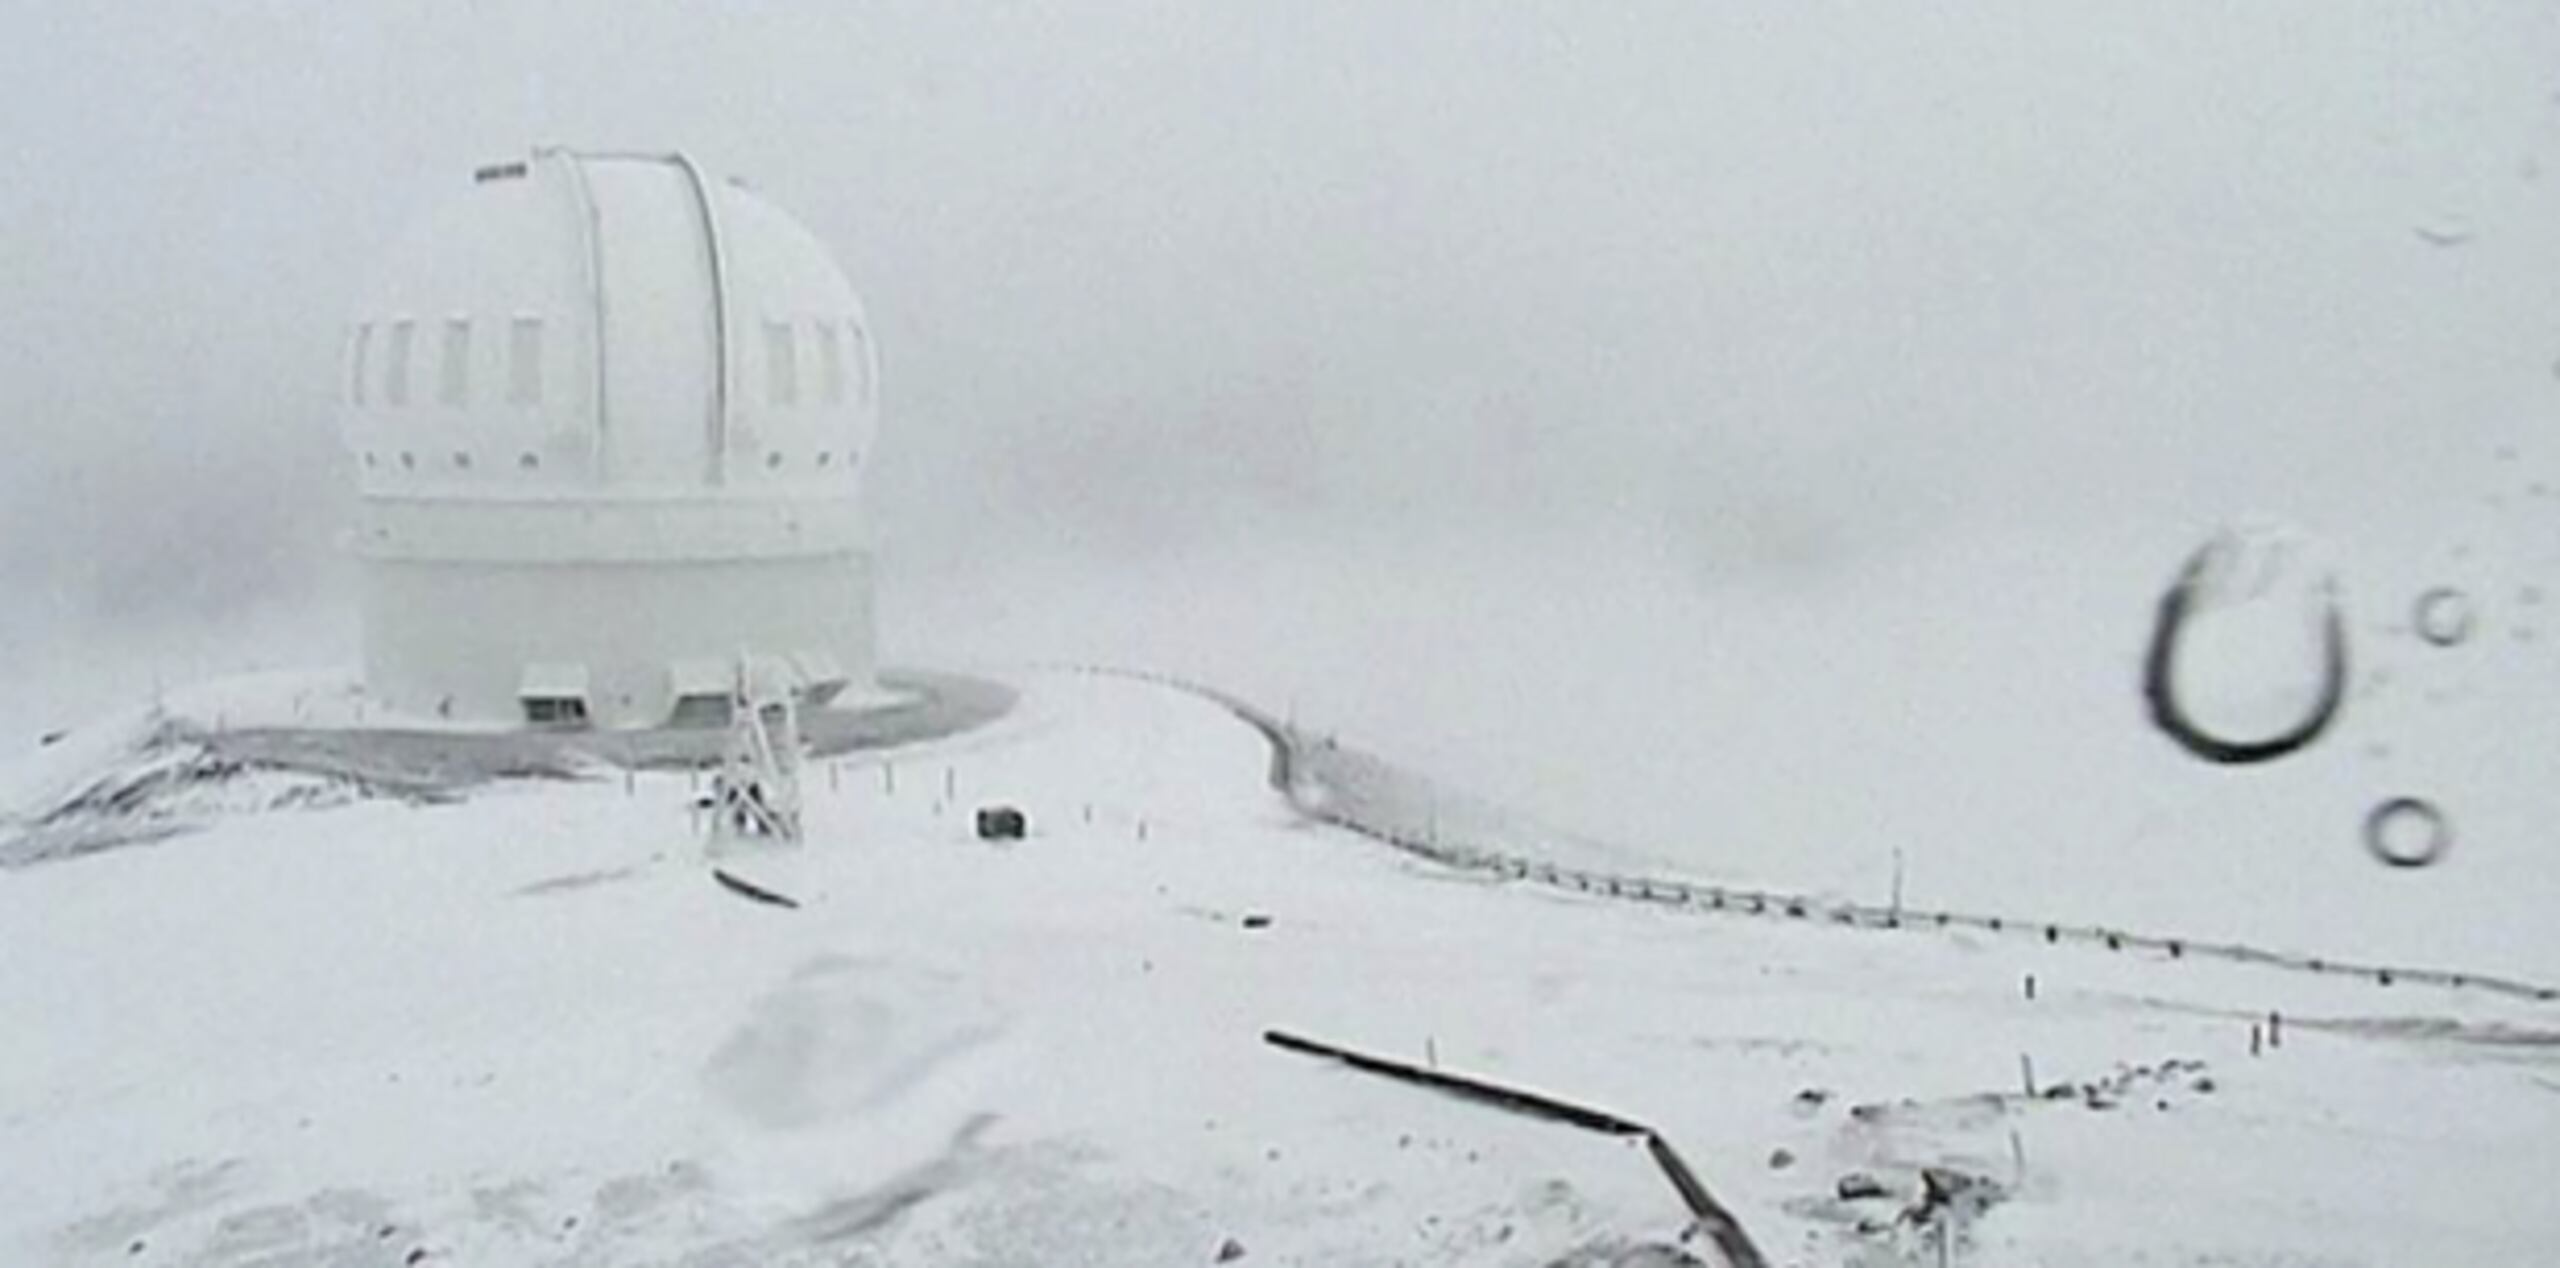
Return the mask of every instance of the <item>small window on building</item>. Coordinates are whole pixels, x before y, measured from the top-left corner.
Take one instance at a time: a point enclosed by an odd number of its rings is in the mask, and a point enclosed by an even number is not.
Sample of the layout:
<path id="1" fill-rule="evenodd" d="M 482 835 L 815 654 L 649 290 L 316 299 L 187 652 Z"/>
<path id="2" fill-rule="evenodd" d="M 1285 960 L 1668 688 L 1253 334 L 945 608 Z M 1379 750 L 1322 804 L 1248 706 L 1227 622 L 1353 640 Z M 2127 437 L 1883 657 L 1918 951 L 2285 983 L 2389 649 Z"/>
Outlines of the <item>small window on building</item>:
<path id="1" fill-rule="evenodd" d="M 821 362 L 821 399 L 826 406 L 840 406 L 844 401 L 845 375 L 843 349 L 839 339 L 839 329 L 835 323 L 822 321 L 815 324 L 814 329 Z"/>
<path id="2" fill-rule="evenodd" d="M 539 317 L 519 315 L 511 321 L 509 339 L 509 375 L 508 400 L 511 405 L 532 406 L 541 404 L 543 393 L 543 323 Z"/>
<path id="3" fill-rule="evenodd" d="M 866 333 L 858 321 L 848 320 L 846 327 L 846 354 L 850 369 L 853 397 L 859 403 L 869 402 L 875 389 L 872 374 L 872 366 Z"/>
<path id="4" fill-rule="evenodd" d="M 669 727 L 683 729 L 704 729 L 725 727 L 731 724 L 734 681 L 732 666 L 718 659 L 676 661 L 670 668 L 670 693 L 674 701 L 668 721 Z"/>
<path id="5" fill-rule="evenodd" d="M 443 330 L 439 384 L 439 404 L 449 408 L 465 408 L 468 404 L 471 327 L 468 317 L 457 317 L 446 320 Z"/>
<path id="6" fill-rule="evenodd" d="M 798 398 L 798 374 L 796 333 L 792 322 L 768 320 L 765 324 L 765 334 L 769 404 L 779 407 L 796 405 Z"/>
<path id="7" fill-rule="evenodd" d="M 538 663 L 525 666 L 519 684 L 518 699 L 527 722 L 541 726 L 564 728 L 582 728 L 590 722 L 589 696 L 590 690 L 589 678 L 585 665 L 564 663 Z"/>
<path id="8" fill-rule="evenodd" d="M 389 343 L 386 360 L 385 400 L 391 406 L 405 406 L 409 400 L 409 382 L 415 322 L 404 318 L 392 322 L 389 329 Z"/>
<path id="9" fill-rule="evenodd" d="M 522 701 L 527 721 L 531 724 L 575 729 L 585 726 L 589 719 L 585 700 L 573 697 L 526 697 Z"/>
<path id="10" fill-rule="evenodd" d="M 850 678 L 833 656 L 823 652 L 800 652 L 790 658 L 796 680 L 795 689 L 805 707 L 821 708 L 829 704 L 849 686 Z"/>
<path id="11" fill-rule="evenodd" d="M 372 323 L 364 322 L 355 325 L 352 332 L 349 356 L 349 398 L 354 405 L 362 406 L 367 400 L 366 384 L 372 332 Z"/>

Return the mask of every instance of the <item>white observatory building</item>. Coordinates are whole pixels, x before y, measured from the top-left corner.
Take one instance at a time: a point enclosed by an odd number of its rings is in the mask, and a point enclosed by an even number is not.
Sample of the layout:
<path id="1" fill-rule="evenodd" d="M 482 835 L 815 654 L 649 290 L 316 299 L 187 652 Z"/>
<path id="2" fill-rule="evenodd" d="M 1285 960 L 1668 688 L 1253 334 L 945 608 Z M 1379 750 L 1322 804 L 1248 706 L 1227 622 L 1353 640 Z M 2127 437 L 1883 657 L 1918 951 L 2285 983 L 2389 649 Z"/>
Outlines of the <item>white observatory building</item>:
<path id="1" fill-rule="evenodd" d="M 362 494 L 351 544 L 361 566 L 364 675 L 369 696 L 400 713 L 472 723 L 627 728 L 723 723 L 742 654 L 764 675 L 779 675 L 809 706 L 872 690 L 872 569 L 862 488 L 877 421 L 877 359 L 859 300 L 828 254 L 803 226 L 735 183 L 713 180 L 685 155 L 544 151 L 477 171 L 467 192 L 418 225 L 383 262 L 348 329 L 342 372 L 343 431 Z"/>

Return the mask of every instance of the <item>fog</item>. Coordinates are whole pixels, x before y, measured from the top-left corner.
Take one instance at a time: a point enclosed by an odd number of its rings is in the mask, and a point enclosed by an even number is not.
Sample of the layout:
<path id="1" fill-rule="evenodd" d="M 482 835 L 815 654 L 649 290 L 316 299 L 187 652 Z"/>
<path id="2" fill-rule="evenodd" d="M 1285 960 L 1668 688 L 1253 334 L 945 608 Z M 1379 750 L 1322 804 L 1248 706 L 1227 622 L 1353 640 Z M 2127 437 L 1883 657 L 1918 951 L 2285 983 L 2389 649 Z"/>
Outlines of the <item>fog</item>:
<path id="1" fill-rule="evenodd" d="M 2150 602 L 2202 534 L 2245 511 L 2278 514 L 2338 547 L 2366 629 L 2385 630 L 2401 593 L 2446 576 L 2505 592 L 2550 574 L 2560 380 L 2560 10 L 2532 3 L 2356 8 L 2299 3 L 1953 6 L 1452 3 L 16 6 L 0 36 L 0 128 L 15 162 L 0 196 L 11 296 L 0 317 L 0 400 L 16 436 L 0 478 L 0 651 L 11 659 L 0 720 L 53 725 L 170 676 L 353 654 L 337 531 L 348 505 L 330 408 L 339 330 L 370 258 L 478 164 L 544 144 L 686 149 L 807 221 L 866 295 L 884 352 L 882 622 L 892 660 L 933 665 L 1102 660 L 1203 674 L 1593 832 L 1728 841 L 1690 861 L 1846 879 L 1957 818 L 2017 844 L 2059 836 L 2112 852 L 2231 788 L 2205 785 L 2143 732 L 2132 681 Z M 2482 699 L 2550 701 L 2545 659 L 2508 647 L 2365 739 L 2444 772 L 2498 768 L 2504 816 L 2529 817 L 2517 752 L 2549 728 Z M 1993 813 L 1950 791 L 2021 779 L 2044 790 L 2032 814 Z"/>

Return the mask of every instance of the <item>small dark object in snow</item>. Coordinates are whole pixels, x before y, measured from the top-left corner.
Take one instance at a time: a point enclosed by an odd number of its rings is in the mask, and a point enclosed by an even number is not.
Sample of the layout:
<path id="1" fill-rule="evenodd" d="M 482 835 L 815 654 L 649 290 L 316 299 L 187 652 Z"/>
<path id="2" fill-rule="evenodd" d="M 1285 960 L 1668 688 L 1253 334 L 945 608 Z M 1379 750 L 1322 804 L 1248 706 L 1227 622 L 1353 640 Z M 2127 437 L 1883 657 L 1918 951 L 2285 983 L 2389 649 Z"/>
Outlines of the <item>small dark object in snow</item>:
<path id="1" fill-rule="evenodd" d="M 1791 1166 L 1795 1160 L 1795 1155 L 1790 1151 L 1784 1148 L 1774 1149 L 1769 1157 L 1768 1164 L 1772 1169 L 1784 1169 Z"/>
<path id="2" fill-rule="evenodd" d="M 722 869 L 714 868 L 713 874 L 717 882 L 726 889 L 752 901 L 790 909 L 798 909 L 799 903 L 790 897 L 743 880 Z"/>
<path id="3" fill-rule="evenodd" d="M 1708 1263 L 1678 1246 L 1660 1243 L 1636 1243 L 1608 1238 L 1579 1247 L 1564 1257 L 1547 1262 L 1544 1268 L 1706 1268 Z"/>
<path id="4" fill-rule="evenodd" d="M 1827 1089 L 1808 1087 L 1800 1090 L 1794 1095 L 1793 1101 L 1799 1108 L 1808 1110 L 1820 1107 L 1830 1099 L 1832 1093 Z"/>
<path id="5" fill-rule="evenodd" d="M 1242 927 L 1248 929 L 1262 929 L 1268 927 L 1272 922 L 1271 917 L 1266 914 L 1256 913 L 1243 915 L 1241 922 Z"/>
<path id="6" fill-rule="evenodd" d="M 975 815 L 975 831 L 981 841 L 1022 840 L 1027 832 L 1027 818 L 1019 808 L 1003 805 L 979 807 Z"/>
<path id="7" fill-rule="evenodd" d="M 128 1246 L 128 1255 L 141 1255 L 147 1246 L 144 1239 L 136 1238 Z M 46 743 L 53 742 L 49 738 Z M 59 738 L 58 732 L 54 738 Z"/>
<path id="8" fill-rule="evenodd" d="M 1921 1172 L 1923 1204 L 1930 1206 L 1942 1206 L 1976 1186 L 1976 1178 L 1964 1173 L 1936 1167 L 1922 1167 Z"/>
<path id="9" fill-rule="evenodd" d="M 1845 1202 L 1886 1197 L 1889 1191 L 1875 1176 L 1861 1172 L 1852 1172 L 1839 1177 L 1835 1187 L 1838 1197 Z"/>
<path id="10" fill-rule="evenodd" d="M 2046 1100 L 2062 1100 L 2073 1099 L 2081 1094 L 2080 1089 L 2068 1084 L 2056 1084 L 2046 1088 L 2040 1095 Z"/>
<path id="11" fill-rule="evenodd" d="M 1960 1226 L 1983 1213 L 2006 1196 L 2000 1185 L 1986 1178 L 1947 1168 L 1923 1167 L 1920 1173 L 1922 1191 L 1918 1200 L 1900 1213 L 1899 1222 L 1922 1228 L 1934 1226 L 1943 1234 L 1950 1224 Z"/>
<path id="12" fill-rule="evenodd" d="M 377 1231 L 377 1240 L 389 1240 L 396 1235 L 396 1226 L 389 1224 L 383 1224 Z"/>
<path id="13" fill-rule="evenodd" d="M 428 1258 L 429 1253 L 425 1247 L 417 1247 L 412 1249 L 404 1259 L 405 1264 L 414 1266 L 423 1262 Z"/>
<path id="14" fill-rule="evenodd" d="M 54 730 L 43 734 L 39 738 L 39 747 L 49 747 L 58 743 L 67 736 L 67 730 Z M 137 1241 L 135 1245 L 138 1253 L 138 1249 L 141 1243 Z"/>
<path id="15" fill-rule="evenodd" d="M 2190 1085 L 2193 1090 L 2201 1094 L 2212 1094 L 2217 1088 L 2215 1081 L 2209 1077 L 2199 1077 Z"/>
<path id="16" fill-rule="evenodd" d="M 1215 1255 L 1215 1263 L 1227 1263 L 1244 1258 L 1247 1252 L 1240 1242 L 1231 1237 L 1222 1241 Z"/>

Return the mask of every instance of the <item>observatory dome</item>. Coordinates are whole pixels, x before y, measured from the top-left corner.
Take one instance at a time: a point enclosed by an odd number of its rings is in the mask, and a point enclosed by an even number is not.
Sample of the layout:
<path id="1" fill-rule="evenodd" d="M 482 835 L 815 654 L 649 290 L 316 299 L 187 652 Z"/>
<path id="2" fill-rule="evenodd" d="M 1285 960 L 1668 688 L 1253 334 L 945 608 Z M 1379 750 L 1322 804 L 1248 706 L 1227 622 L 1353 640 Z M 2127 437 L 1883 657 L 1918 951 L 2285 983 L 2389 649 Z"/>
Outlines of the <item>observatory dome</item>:
<path id="1" fill-rule="evenodd" d="M 478 170 L 467 191 L 423 221 L 384 259 L 347 330 L 340 398 L 360 495 L 352 545 L 359 562 L 367 691 L 400 712 L 465 721 L 641 727 L 723 717 L 739 657 L 788 676 L 811 703 L 871 683 L 871 564 L 862 484 L 877 420 L 877 358 L 860 302 L 823 247 L 797 222 L 734 183 L 713 180 L 684 155 L 545 151 Z"/>

